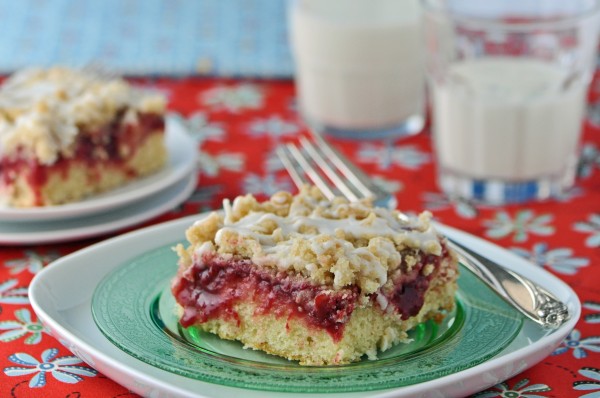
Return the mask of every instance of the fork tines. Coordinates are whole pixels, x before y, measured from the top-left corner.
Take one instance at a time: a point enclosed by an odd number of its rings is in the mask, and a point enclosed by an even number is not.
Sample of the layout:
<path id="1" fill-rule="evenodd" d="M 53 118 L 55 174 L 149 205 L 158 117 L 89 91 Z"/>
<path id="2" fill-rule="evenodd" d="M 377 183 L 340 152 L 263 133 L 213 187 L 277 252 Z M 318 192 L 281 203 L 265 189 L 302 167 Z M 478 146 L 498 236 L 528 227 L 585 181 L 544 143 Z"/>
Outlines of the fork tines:
<path id="1" fill-rule="evenodd" d="M 343 195 L 351 201 L 355 201 L 365 198 L 376 196 L 366 176 L 326 142 L 323 138 L 315 134 L 313 142 L 301 136 L 299 146 L 291 143 L 278 147 L 276 151 L 293 181 L 296 186 L 300 187 L 311 182 L 320 189 L 327 198 L 331 199 L 335 196 Z"/>

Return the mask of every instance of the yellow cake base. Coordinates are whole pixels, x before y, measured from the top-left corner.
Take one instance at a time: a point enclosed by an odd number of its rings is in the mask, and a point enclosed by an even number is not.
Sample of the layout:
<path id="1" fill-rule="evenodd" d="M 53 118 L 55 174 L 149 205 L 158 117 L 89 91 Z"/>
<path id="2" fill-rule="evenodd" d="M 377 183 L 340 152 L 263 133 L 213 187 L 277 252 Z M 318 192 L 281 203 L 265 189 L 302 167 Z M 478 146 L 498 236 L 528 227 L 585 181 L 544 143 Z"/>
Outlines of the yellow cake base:
<path id="1" fill-rule="evenodd" d="M 11 187 L 6 188 L 4 204 L 13 207 L 26 207 L 58 205 L 78 201 L 86 197 L 116 188 L 140 177 L 151 174 L 161 169 L 167 161 L 167 152 L 164 143 L 164 135 L 162 131 L 150 134 L 136 150 L 134 155 L 128 160 L 118 165 L 100 161 L 90 162 L 75 160 L 71 161 L 65 171 L 61 170 L 51 174 L 41 189 L 38 197 L 34 188 L 29 183 L 25 176 L 19 175 Z"/>
<path id="2" fill-rule="evenodd" d="M 369 359 L 376 359 L 377 352 L 383 352 L 399 343 L 407 342 L 407 332 L 420 323 L 432 319 L 439 321 L 454 307 L 454 294 L 456 290 L 456 282 L 430 288 L 425 296 L 425 303 L 418 314 L 405 320 L 400 320 L 398 315 L 385 314 L 379 307 L 371 301 L 366 306 L 355 309 L 344 329 L 342 337 L 337 343 L 327 331 L 308 326 L 304 320 L 296 317 L 276 316 L 272 314 L 256 314 L 260 304 L 246 299 L 232 307 L 240 320 L 230 319 L 214 319 L 194 325 L 203 330 L 215 334 L 224 339 L 241 341 L 247 348 L 259 350 L 293 360 L 297 360 L 302 365 L 338 365 L 358 361 L 366 354 Z"/>

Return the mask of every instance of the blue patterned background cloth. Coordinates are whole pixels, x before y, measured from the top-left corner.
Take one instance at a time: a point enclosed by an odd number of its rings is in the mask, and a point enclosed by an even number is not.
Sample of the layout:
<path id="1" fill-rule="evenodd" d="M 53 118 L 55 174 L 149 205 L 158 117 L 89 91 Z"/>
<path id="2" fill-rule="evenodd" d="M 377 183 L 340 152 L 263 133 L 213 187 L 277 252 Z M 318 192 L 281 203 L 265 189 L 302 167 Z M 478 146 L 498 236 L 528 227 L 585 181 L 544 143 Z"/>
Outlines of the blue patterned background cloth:
<path id="1" fill-rule="evenodd" d="M 75 66 L 96 65 L 128 75 L 168 75 L 172 76 L 196 74 L 224 76 L 291 77 L 293 70 L 287 35 L 287 2 L 283 0 L 0 0 L 0 73 L 8 73 L 27 66 L 48 66 L 57 64 Z"/>

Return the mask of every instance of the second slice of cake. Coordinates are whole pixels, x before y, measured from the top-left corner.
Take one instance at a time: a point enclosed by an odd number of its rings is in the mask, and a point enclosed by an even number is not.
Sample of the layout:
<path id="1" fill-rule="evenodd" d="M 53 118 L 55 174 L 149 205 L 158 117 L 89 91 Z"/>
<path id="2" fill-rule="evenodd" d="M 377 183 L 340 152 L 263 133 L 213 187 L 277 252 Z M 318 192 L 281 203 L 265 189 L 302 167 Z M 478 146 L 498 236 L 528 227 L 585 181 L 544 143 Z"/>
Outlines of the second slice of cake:
<path id="1" fill-rule="evenodd" d="M 0 88 L 0 204 L 15 207 L 30 207 L 56 205 L 77 201 L 90 195 L 108 190 L 157 171 L 166 164 L 167 153 L 164 141 L 165 125 L 164 121 L 165 101 L 162 96 L 145 93 L 122 79 L 105 77 L 93 72 L 56 67 L 48 69 L 27 69 L 12 75 Z"/>
<path id="2" fill-rule="evenodd" d="M 409 219 L 398 212 L 371 206 L 369 202 L 350 203 L 340 197 L 328 202 L 315 187 L 307 188 L 295 196 L 285 192 L 275 194 L 267 201 L 260 203 L 251 195 L 236 198 L 232 204 L 225 200 L 224 213 L 212 213 L 189 228 L 186 235 L 191 245 L 176 247 L 180 258 L 179 270 L 172 283 L 172 292 L 178 304 L 182 327 L 195 326 L 226 339 L 240 340 L 246 346 L 297 361 L 304 365 L 337 365 L 359 360 L 365 355 L 374 360 L 378 353 L 407 340 L 407 332 L 418 324 L 431 319 L 439 321 L 454 307 L 458 262 L 444 239 L 431 226 L 429 213 L 424 213 L 415 219 Z"/>

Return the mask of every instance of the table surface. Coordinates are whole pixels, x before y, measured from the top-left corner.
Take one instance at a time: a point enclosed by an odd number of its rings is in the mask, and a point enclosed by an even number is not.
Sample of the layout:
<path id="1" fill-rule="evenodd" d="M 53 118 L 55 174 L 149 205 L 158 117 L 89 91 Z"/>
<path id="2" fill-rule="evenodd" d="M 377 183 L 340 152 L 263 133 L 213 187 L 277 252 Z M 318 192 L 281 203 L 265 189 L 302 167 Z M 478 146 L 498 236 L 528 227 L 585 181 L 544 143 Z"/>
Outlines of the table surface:
<path id="1" fill-rule="evenodd" d="M 492 207 L 448 200 L 436 187 L 430 135 L 427 130 L 418 135 L 391 143 L 331 140 L 333 144 L 370 174 L 381 186 L 396 194 L 402 211 L 417 212 L 427 209 L 433 211 L 438 221 L 484 238 L 529 259 L 569 284 L 577 293 L 583 304 L 583 314 L 575 329 L 553 354 L 534 367 L 477 395 L 481 397 L 600 397 L 600 221 L 600 128 L 587 122 L 584 129 L 582 158 L 576 187 L 562 197 L 544 202 L 500 207 Z M 250 192 L 263 198 L 279 190 L 294 190 L 293 184 L 274 155 L 274 147 L 307 132 L 296 111 L 294 85 L 289 80 L 234 80 L 219 78 L 161 78 L 136 80 L 140 84 L 160 89 L 170 98 L 170 110 L 180 113 L 198 146 L 201 167 L 198 187 L 184 205 L 145 224 L 140 227 L 220 207 L 223 199 Z M 39 246 L 0 248 L 0 396 L 95 397 L 127 397 L 136 395 L 85 366 L 78 377 L 65 377 L 36 367 L 52 349 L 57 350 L 55 358 L 72 356 L 70 352 L 51 336 L 41 330 L 27 298 L 27 288 L 34 274 L 55 259 L 108 237 L 103 236 L 83 241 Z M 590 100 L 597 98 L 600 88 L 594 85 Z M 41 373 L 51 373 L 41 382 Z"/>

